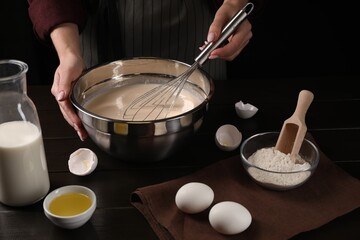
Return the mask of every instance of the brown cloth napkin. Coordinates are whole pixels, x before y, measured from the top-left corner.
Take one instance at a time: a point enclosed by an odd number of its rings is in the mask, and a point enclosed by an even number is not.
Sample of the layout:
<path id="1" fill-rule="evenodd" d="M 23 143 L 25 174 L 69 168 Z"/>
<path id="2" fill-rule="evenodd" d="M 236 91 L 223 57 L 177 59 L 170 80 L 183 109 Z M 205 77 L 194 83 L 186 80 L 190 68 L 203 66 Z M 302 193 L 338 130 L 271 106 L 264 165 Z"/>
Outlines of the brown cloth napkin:
<path id="1" fill-rule="evenodd" d="M 267 239 L 288 239 L 300 233 L 314 229 L 336 218 L 360 207 L 360 181 L 350 175 L 340 168 L 320 151 L 320 161 L 317 169 L 313 176 L 303 185 L 296 189 L 285 191 L 276 191 L 268 190 L 254 183 L 247 174 L 241 164 L 240 156 L 236 156 L 217 162 L 194 173 L 177 179 L 162 183 L 137 189 L 132 193 L 131 202 L 145 217 L 160 240 L 197 240 L 250 239 L 254 240 Z M 223 235 L 216 232 L 211 226 L 208 220 L 208 214 L 212 205 L 225 200 L 234 201 L 244 205 L 250 212 L 252 216 L 252 222 L 248 229 L 241 233 L 234 235 Z M 213 204 L 206 210 L 197 214 L 186 214 L 181 212 L 175 204 L 175 196 L 177 191 L 182 185 L 195 181 L 205 183 L 213 189 L 215 196 Z"/>

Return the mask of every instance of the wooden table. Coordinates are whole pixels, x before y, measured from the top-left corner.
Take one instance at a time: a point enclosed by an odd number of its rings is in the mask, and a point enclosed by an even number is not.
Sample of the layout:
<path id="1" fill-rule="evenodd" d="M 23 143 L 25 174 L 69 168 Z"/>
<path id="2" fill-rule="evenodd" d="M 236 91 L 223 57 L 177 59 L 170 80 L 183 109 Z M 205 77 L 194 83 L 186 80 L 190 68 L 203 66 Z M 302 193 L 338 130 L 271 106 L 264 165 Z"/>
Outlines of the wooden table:
<path id="1" fill-rule="evenodd" d="M 338 165 L 354 177 L 360 179 L 360 119 L 359 115 L 360 105 L 360 91 L 354 84 L 359 80 L 358 76 L 348 77 L 265 79 L 236 79 L 229 81 L 215 83 L 215 94 L 210 104 L 208 113 L 202 126 L 194 138 L 192 144 L 187 145 L 176 155 L 164 161 L 144 164 L 131 164 L 112 157 L 98 149 L 90 139 L 81 142 L 72 128 L 67 125 L 60 112 L 56 102 L 50 92 L 50 86 L 29 86 L 28 92 L 37 107 L 42 128 L 52 190 L 65 185 L 78 184 L 90 187 L 97 194 L 98 206 L 90 222 L 77 230 L 64 230 L 53 225 L 43 214 L 42 201 L 28 207 L 12 208 L 0 204 L 0 239 L 101 239 L 152 240 L 157 238 L 145 219 L 129 202 L 130 195 L 136 188 L 158 183 L 186 175 L 212 163 L 238 154 L 238 149 L 231 152 L 224 152 L 217 148 L 214 141 L 214 135 L 218 127 L 224 124 L 234 124 L 243 134 L 244 139 L 257 132 L 272 131 L 279 131 L 284 120 L 290 116 L 294 111 L 299 91 L 303 89 L 311 90 L 314 94 L 315 98 L 307 113 L 306 121 L 308 129 L 324 153 Z M 298 235 L 292 239 L 359 239 L 360 208 L 328 223 L 317 229 Z M 73 175 L 68 171 L 67 161 L 71 153 L 81 147 L 86 147 L 95 151 L 99 158 L 99 164 L 95 172 L 88 176 L 82 177 Z M 253 118 L 245 120 L 238 118 L 233 105 L 240 100 L 250 103 L 258 107 L 259 111 Z"/>

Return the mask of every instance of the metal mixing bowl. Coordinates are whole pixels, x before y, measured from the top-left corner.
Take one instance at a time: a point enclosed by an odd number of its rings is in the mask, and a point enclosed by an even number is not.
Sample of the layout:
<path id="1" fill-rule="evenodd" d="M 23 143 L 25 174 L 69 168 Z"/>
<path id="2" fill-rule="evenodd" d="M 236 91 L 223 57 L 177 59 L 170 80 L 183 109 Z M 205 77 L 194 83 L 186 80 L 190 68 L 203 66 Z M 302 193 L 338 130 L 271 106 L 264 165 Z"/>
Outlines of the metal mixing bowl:
<path id="1" fill-rule="evenodd" d="M 70 97 L 72 103 L 75 107 L 81 120 L 91 139 L 102 149 L 106 152 L 124 161 L 138 162 L 157 161 L 164 160 L 181 148 L 194 134 L 198 130 L 201 125 L 209 103 L 214 91 L 214 85 L 212 79 L 206 72 L 201 69 L 197 69 L 189 78 L 184 86 L 189 88 L 204 99 L 201 104 L 191 110 L 176 116 L 172 117 L 148 121 L 129 121 L 113 119 L 98 115 L 86 109 L 86 103 L 92 99 L 102 94 L 106 94 L 109 90 L 135 83 L 162 83 L 170 80 L 184 72 L 190 66 L 181 62 L 166 59 L 152 58 L 135 58 L 131 59 L 120 60 L 100 65 L 90 69 L 80 76 L 74 85 Z"/>

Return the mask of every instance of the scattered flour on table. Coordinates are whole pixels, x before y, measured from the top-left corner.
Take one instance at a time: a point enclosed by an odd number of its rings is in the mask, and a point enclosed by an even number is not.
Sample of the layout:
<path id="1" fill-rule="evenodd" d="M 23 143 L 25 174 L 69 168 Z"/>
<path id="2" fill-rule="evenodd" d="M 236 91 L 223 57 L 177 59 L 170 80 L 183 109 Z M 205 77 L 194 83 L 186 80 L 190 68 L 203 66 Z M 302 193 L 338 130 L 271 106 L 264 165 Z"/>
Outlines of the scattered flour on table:
<path id="1" fill-rule="evenodd" d="M 297 155 L 295 161 L 290 158 L 290 154 L 285 154 L 277 150 L 273 147 L 269 148 L 263 148 L 258 150 L 248 158 L 249 162 L 258 167 L 267 170 L 280 172 L 295 172 L 297 173 L 286 173 L 282 174 L 263 171 L 253 167 L 249 168 L 249 173 L 252 177 L 261 182 L 267 184 L 271 184 L 276 185 L 280 187 L 286 187 L 295 185 L 299 184 L 307 179 L 311 175 L 310 171 L 300 172 L 295 171 L 301 171 L 310 169 L 310 164 L 304 160 L 301 156 Z"/>

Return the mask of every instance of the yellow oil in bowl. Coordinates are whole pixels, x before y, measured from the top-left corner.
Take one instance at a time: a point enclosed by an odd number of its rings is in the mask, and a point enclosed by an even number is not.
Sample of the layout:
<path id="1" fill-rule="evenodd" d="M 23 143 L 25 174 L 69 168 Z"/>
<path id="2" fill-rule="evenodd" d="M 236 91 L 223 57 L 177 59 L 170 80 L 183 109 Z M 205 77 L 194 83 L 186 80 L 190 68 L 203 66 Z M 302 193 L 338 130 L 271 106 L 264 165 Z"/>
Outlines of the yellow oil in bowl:
<path id="1" fill-rule="evenodd" d="M 86 195 L 81 193 L 75 192 L 69 192 L 71 193 L 66 193 L 59 196 L 55 198 L 50 202 L 49 206 L 49 210 L 52 214 L 60 216 L 72 216 L 77 215 L 85 211 L 91 207 L 92 201 L 89 196 Z"/>

